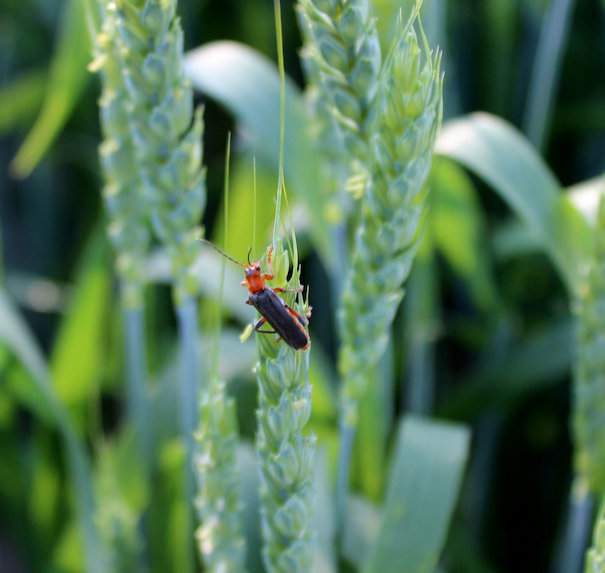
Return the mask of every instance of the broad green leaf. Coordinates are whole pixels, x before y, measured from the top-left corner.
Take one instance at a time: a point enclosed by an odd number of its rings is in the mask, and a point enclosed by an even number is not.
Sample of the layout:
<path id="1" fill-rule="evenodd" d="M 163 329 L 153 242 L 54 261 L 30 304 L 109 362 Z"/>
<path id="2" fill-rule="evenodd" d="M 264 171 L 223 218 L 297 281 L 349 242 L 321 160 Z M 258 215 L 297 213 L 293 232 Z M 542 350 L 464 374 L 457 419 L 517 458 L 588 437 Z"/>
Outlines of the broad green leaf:
<path id="1" fill-rule="evenodd" d="M 90 43 L 84 0 L 69 0 L 65 6 L 55 51 L 52 62 L 43 105 L 37 120 L 18 152 L 12 164 L 12 169 L 17 176 L 22 177 L 28 176 L 47 152 L 69 118 L 84 88 L 88 74 L 87 65 L 91 58 Z"/>
<path id="2" fill-rule="evenodd" d="M 196 89 L 221 103 L 235 116 L 246 138 L 260 161 L 277 168 L 279 153 L 279 76 L 275 65 L 261 54 L 243 45 L 232 42 L 212 42 L 186 54 L 185 70 Z M 309 137 L 308 128 L 309 121 L 301 94 L 293 82 L 288 80 L 286 85 L 285 168 L 288 187 L 306 206 L 311 216 L 311 230 L 316 244 L 326 263 L 333 260 L 326 216 L 326 197 L 320 186 L 318 155 Z M 273 204 L 259 207 L 273 211 Z"/>
<path id="3" fill-rule="evenodd" d="M 2 87 L 0 90 L 0 133 L 5 133 L 19 127 L 32 119 L 40 108 L 44 97 L 47 79 L 47 75 L 44 71 L 36 70 L 23 75 L 10 84 Z"/>
<path id="4" fill-rule="evenodd" d="M 487 310 L 495 306 L 497 298 L 496 288 L 490 269 L 486 242 L 482 239 L 486 232 L 482 209 L 479 204 L 475 189 L 466 173 L 454 163 L 442 159 L 435 161 L 430 178 L 431 195 L 430 202 L 430 232 L 435 248 L 441 252 L 454 271 L 465 281 L 479 308 Z"/>
<path id="5" fill-rule="evenodd" d="M 342 553 L 345 558 L 359 569 L 366 563 L 378 536 L 380 528 L 380 511 L 376 506 L 364 498 L 356 496 L 350 496 L 347 502 L 347 508 L 346 513 L 347 517 L 342 534 Z"/>
<path id="6" fill-rule="evenodd" d="M 75 288 L 71 304 L 60 326 L 51 358 L 51 369 L 57 394 L 63 403 L 79 415 L 79 422 L 83 422 L 90 402 L 96 395 L 103 374 L 107 351 L 107 332 L 108 318 L 111 313 L 111 276 L 107 262 L 107 250 L 105 241 L 100 233 L 95 233 L 84 254 L 80 270 L 76 273 Z"/>
<path id="7" fill-rule="evenodd" d="M 578 287 L 582 266 L 586 263 L 591 241 L 591 231 L 585 220 L 561 191 L 560 185 L 534 149 L 515 129 L 505 122 L 487 114 L 479 113 L 449 122 L 444 127 L 437 141 L 437 152 L 457 161 L 488 183 L 539 238 L 542 246 L 555 263 L 568 287 L 573 291 Z"/>
<path id="8" fill-rule="evenodd" d="M 82 444 L 77 437 L 66 410 L 55 394 L 44 358 L 28 328 L 22 320 L 6 294 L 0 289 L 0 341 L 11 349 L 27 370 L 45 406 L 54 418 L 64 442 L 64 448 L 74 486 L 78 519 L 80 527 L 80 534 L 84 537 L 85 557 L 88 573 L 104 573 L 105 561 L 104 549 L 100 541 L 93 518 L 94 512 L 94 499 L 92 489 L 92 480 L 88 457 Z"/>
<path id="9" fill-rule="evenodd" d="M 408 415 L 401 422 L 385 501 L 382 512 L 380 531 L 372 550 L 368 563 L 363 569 L 365 573 L 432 573 L 437 565 L 461 485 L 469 448 L 469 432 L 465 427 L 451 424 L 439 423 Z"/>
<path id="10" fill-rule="evenodd" d="M 540 250 L 540 240 L 528 227 L 518 220 L 513 220 L 505 224 L 496 231 L 493 238 L 493 246 L 496 257 L 509 257 L 532 253 Z M 584 217 L 589 225 L 594 228 L 596 221 L 600 197 L 605 194 L 605 177 L 601 176 L 568 187 L 565 191 L 566 195 L 574 206 Z"/>

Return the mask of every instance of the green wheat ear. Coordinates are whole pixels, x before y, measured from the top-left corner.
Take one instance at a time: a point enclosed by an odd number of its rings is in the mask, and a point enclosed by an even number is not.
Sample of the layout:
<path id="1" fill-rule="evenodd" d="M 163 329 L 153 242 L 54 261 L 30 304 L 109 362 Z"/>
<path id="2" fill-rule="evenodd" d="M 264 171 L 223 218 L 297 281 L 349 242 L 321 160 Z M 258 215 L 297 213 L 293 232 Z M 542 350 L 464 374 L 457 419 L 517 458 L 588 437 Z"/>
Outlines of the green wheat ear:
<path id="1" fill-rule="evenodd" d="M 371 179 L 362 201 L 362 213 L 355 239 L 352 263 L 343 294 L 339 323 L 342 342 L 339 365 L 343 380 L 343 410 L 345 425 L 357 425 L 357 403 L 363 396 L 369 371 L 375 368 L 387 345 L 389 329 L 403 294 L 402 286 L 409 274 L 418 244 L 426 201 L 425 183 L 430 169 L 434 142 L 442 117 L 442 75 L 440 70 L 441 54 L 430 50 L 416 13 L 402 30 L 383 69 L 380 85 L 371 112 L 372 119 L 371 158 L 369 165 Z"/>
<path id="2" fill-rule="evenodd" d="M 123 80 L 129 100 L 128 120 L 144 188 L 144 198 L 156 236 L 167 247 L 172 263 L 177 303 L 197 293 L 198 286 L 193 267 L 199 251 L 199 222 L 205 203 L 205 171 L 202 165 L 203 154 L 202 141 L 203 123 L 201 109 L 194 114 L 192 89 L 183 72 L 183 33 L 176 11 L 176 0 L 115 0 L 107 5 L 113 15 L 112 21 L 117 33 L 119 58 Z"/>
<path id="3" fill-rule="evenodd" d="M 591 490 L 596 493 L 605 493 L 605 434 L 603 428 L 603 419 L 605 415 L 605 260 L 605 199 L 601 198 L 599 207 L 593 258 L 588 270 L 584 285 L 577 298 L 576 304 L 577 324 L 577 358 L 575 362 L 574 405 L 574 428 L 576 452 L 575 460 L 577 471 L 586 481 Z"/>
<path id="4" fill-rule="evenodd" d="M 109 221 L 108 234 L 117 255 L 117 270 L 121 280 L 123 305 L 129 308 L 140 308 L 142 304 L 142 292 L 144 284 L 144 260 L 150 244 L 150 233 L 148 227 L 148 215 L 142 191 L 142 180 L 136 166 L 136 156 L 129 125 L 130 99 L 122 74 L 119 55 L 121 48 L 116 32 L 116 21 L 112 11 L 105 10 L 102 30 L 95 41 L 95 59 L 89 69 L 100 73 L 102 80 L 102 93 L 99 103 L 101 122 L 104 139 L 99 151 L 106 183 L 103 193 Z"/>
<path id="5" fill-rule="evenodd" d="M 310 571 L 313 551 L 313 540 L 311 531 L 315 437 L 305 435 L 304 430 L 311 415 L 311 389 L 309 381 L 309 351 L 295 351 L 282 341 L 276 340 L 275 335 L 256 334 L 259 361 L 256 368 L 259 389 L 257 447 L 261 477 L 261 513 L 264 544 L 263 555 L 266 569 L 270 573 L 301 573 Z M 289 254 L 278 239 L 273 244 L 276 276 L 286 277 L 290 265 L 292 269 L 292 277 L 282 285 L 289 289 L 300 288 L 300 271 L 295 243 Z M 299 293 L 289 297 L 288 303 L 302 315 L 309 307 Z"/>
<path id="6" fill-rule="evenodd" d="M 303 62 L 312 90 L 315 110 L 328 110 L 337 127 L 345 150 L 363 166 L 368 148 L 368 117 L 376 89 L 381 60 L 380 46 L 375 24 L 369 14 L 369 2 L 365 0 L 300 0 L 298 5 L 299 19 L 305 42 L 302 54 Z M 330 119 L 324 115 L 323 124 L 329 123 Z M 331 131 L 329 125 L 326 133 Z"/>
<path id="7" fill-rule="evenodd" d="M 241 532 L 242 523 L 239 474 L 237 470 L 237 451 L 238 437 L 234 400 L 227 397 L 224 382 L 213 376 L 208 385 L 208 390 L 203 393 L 200 408 L 200 428 L 196 435 L 197 447 L 195 466 L 198 479 L 198 496 L 196 501 L 201 523 L 196 536 L 201 554 L 208 571 L 212 573 L 243 573 L 245 569 L 245 542 Z"/>

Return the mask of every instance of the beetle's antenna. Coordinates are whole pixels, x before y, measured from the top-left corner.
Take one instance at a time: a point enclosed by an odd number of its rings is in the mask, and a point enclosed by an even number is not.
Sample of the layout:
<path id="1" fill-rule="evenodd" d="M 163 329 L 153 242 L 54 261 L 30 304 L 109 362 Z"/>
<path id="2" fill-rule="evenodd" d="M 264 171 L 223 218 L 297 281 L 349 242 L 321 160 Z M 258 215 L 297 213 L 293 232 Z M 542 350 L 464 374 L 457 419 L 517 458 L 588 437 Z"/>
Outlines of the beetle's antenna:
<path id="1" fill-rule="evenodd" d="M 250 247 L 248 251 L 247 257 L 248 265 L 250 265 L 252 264 L 250 259 L 252 252 L 252 247 Z"/>
<path id="2" fill-rule="evenodd" d="M 211 247 L 220 254 L 227 259 L 237 265 L 241 267 L 245 267 L 246 265 L 240 262 L 229 255 L 210 241 L 207 240 L 203 238 L 198 239 L 204 243 Z"/>
<path id="3" fill-rule="evenodd" d="M 256 238 L 257 218 L 257 178 L 256 157 L 257 156 L 253 155 L 253 218 L 252 241 L 252 248 L 255 249 L 257 248 Z"/>

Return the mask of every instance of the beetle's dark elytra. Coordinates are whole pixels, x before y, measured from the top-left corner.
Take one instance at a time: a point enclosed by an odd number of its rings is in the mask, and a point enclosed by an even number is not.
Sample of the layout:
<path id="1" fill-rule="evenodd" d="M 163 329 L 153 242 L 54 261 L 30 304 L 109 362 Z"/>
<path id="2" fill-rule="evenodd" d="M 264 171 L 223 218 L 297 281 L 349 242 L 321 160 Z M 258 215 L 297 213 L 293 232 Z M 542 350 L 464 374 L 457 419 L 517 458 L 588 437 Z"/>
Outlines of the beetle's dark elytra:
<path id="1" fill-rule="evenodd" d="M 249 303 L 254 306 L 265 320 L 288 345 L 297 350 L 305 349 L 309 343 L 309 337 L 305 330 L 305 326 L 304 319 L 292 311 L 290 311 L 284 302 L 274 291 L 269 288 L 263 290 L 249 296 Z"/>

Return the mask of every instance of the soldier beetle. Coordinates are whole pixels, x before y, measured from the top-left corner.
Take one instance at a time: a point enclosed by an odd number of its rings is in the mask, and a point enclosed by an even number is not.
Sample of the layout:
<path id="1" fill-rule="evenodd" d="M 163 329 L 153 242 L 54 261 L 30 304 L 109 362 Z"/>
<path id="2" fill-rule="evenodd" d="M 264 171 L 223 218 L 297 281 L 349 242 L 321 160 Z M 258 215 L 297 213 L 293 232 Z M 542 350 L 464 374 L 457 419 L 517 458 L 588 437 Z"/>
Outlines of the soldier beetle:
<path id="1" fill-rule="evenodd" d="M 277 293 L 288 292 L 288 289 L 267 286 L 266 282 L 273 280 L 272 265 L 272 246 L 267 250 L 267 261 L 269 268 L 269 272 L 263 272 L 261 267 L 260 260 L 251 262 L 249 252 L 247 265 L 241 263 L 228 255 L 211 242 L 204 240 L 202 241 L 209 245 L 226 258 L 244 269 L 244 279 L 241 284 L 247 288 L 249 293 L 246 303 L 254 307 L 261 316 L 254 324 L 254 330 L 261 334 L 277 334 L 287 344 L 295 350 L 307 350 L 310 345 L 310 338 L 307 329 L 309 315 L 304 317 L 289 306 Z M 262 328 L 267 323 L 273 330 L 263 330 Z"/>

